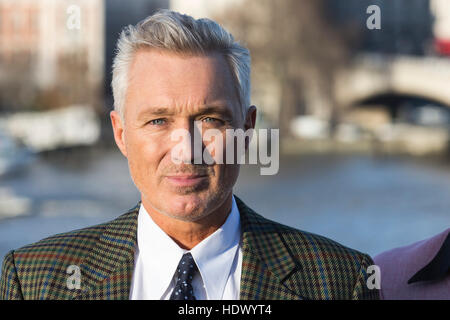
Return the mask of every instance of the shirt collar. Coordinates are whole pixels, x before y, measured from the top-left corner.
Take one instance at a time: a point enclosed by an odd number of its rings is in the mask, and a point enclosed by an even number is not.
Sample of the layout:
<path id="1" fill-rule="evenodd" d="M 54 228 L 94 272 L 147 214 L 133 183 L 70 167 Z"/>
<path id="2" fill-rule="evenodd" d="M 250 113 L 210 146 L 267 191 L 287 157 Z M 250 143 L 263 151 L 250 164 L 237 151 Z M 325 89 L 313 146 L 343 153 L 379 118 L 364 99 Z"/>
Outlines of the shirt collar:
<path id="1" fill-rule="evenodd" d="M 233 261 L 239 246 L 240 234 L 240 214 L 233 194 L 232 199 L 232 209 L 225 222 L 221 227 L 194 247 L 190 251 L 198 267 L 206 292 L 208 299 L 221 299 L 229 276 Z M 145 209 L 141 203 L 138 219 L 137 242 L 139 254 L 145 266 L 145 270 L 149 270 L 145 275 L 146 283 L 153 286 L 151 292 L 156 295 L 150 299 L 160 299 L 169 286 L 182 255 L 188 251 L 179 247 L 153 220 Z"/>
<path id="2" fill-rule="evenodd" d="M 217 300 L 221 299 L 225 288 L 236 253 L 238 249 L 240 237 L 240 217 L 236 202 L 233 195 L 232 202 L 232 209 L 225 223 L 211 235 L 198 244 L 190 251 L 199 269 L 206 291 L 208 299 L 213 299 Z"/>
<path id="3" fill-rule="evenodd" d="M 144 269 L 142 288 L 148 298 L 154 300 L 159 300 L 169 285 L 171 281 L 176 268 L 185 250 L 181 249 L 152 219 L 142 204 L 141 204 L 138 217 L 137 238 L 138 254 Z M 150 284 L 152 289 L 149 289 Z"/>

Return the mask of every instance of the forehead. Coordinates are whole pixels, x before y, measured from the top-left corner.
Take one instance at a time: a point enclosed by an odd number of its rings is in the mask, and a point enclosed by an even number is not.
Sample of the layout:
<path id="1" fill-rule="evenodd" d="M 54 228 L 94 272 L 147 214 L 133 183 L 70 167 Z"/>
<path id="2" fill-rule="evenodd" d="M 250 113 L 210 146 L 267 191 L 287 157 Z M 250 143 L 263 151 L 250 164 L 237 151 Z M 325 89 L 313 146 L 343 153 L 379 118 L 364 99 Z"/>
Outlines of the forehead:
<path id="1" fill-rule="evenodd" d="M 128 76 L 127 109 L 130 104 L 132 109 L 147 107 L 159 107 L 184 106 L 189 107 L 206 105 L 219 101 L 225 102 L 234 109 L 233 105 L 237 105 L 238 97 L 230 69 L 223 55 L 219 53 L 213 53 L 202 55 L 181 55 L 153 49 L 140 49 L 136 53 L 130 67 Z"/>

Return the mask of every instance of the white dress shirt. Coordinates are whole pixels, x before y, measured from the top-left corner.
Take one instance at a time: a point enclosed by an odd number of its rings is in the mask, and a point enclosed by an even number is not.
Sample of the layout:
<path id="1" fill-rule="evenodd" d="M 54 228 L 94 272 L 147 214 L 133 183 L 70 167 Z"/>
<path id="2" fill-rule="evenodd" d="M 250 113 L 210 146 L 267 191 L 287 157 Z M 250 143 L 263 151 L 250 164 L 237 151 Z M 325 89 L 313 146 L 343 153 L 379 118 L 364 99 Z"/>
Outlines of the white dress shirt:
<path id="1" fill-rule="evenodd" d="M 191 253 L 199 269 L 192 283 L 196 300 L 238 300 L 240 292 L 240 282 L 242 263 L 242 252 L 240 242 L 240 215 L 233 195 L 232 200 L 232 209 L 225 222 L 221 227 L 189 251 L 181 248 L 155 223 L 142 204 L 141 204 L 138 216 L 137 239 L 134 270 L 130 293 L 130 300 L 168 300 L 176 284 L 175 272 L 182 255 L 187 252 Z"/>

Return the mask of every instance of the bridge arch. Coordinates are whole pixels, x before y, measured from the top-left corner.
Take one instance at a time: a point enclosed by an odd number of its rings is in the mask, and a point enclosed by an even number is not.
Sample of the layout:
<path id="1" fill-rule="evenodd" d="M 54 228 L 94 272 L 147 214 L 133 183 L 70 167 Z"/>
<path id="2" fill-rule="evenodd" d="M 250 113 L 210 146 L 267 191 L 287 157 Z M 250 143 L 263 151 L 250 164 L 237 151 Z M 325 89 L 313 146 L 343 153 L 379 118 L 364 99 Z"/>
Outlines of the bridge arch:
<path id="1" fill-rule="evenodd" d="M 350 68 L 341 73 L 336 80 L 336 93 L 337 99 L 340 105 L 345 108 L 354 106 L 360 103 L 385 98 L 398 99 L 421 99 L 433 102 L 439 105 L 450 107 L 450 59 L 399 56 L 393 57 L 380 57 L 366 56 L 361 58 Z"/>

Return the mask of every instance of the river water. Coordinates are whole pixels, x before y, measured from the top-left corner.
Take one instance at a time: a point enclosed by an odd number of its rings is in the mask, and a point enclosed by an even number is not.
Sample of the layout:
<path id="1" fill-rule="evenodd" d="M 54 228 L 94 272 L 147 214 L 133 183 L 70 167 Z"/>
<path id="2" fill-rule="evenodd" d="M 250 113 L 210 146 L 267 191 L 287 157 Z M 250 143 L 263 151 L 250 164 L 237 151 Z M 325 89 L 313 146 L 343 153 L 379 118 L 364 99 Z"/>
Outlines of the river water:
<path id="1" fill-rule="evenodd" d="M 281 158 L 279 173 L 273 176 L 259 176 L 259 167 L 252 165 L 244 165 L 234 192 L 257 212 L 270 219 L 304 230 L 323 235 L 355 249 L 374 255 L 391 248 L 405 245 L 432 236 L 450 227 L 450 168 L 431 162 L 418 161 L 412 158 L 386 157 L 382 158 L 362 155 L 299 155 Z M 135 205 L 140 197 L 129 176 L 126 159 L 115 149 L 103 149 L 54 154 L 37 158 L 33 164 L 15 175 L 0 178 L 0 188 L 10 190 L 18 196 L 30 199 L 31 206 L 26 215 L 14 218 L 0 219 L 0 256 L 8 251 L 51 235 L 100 223 L 113 219 Z"/>

